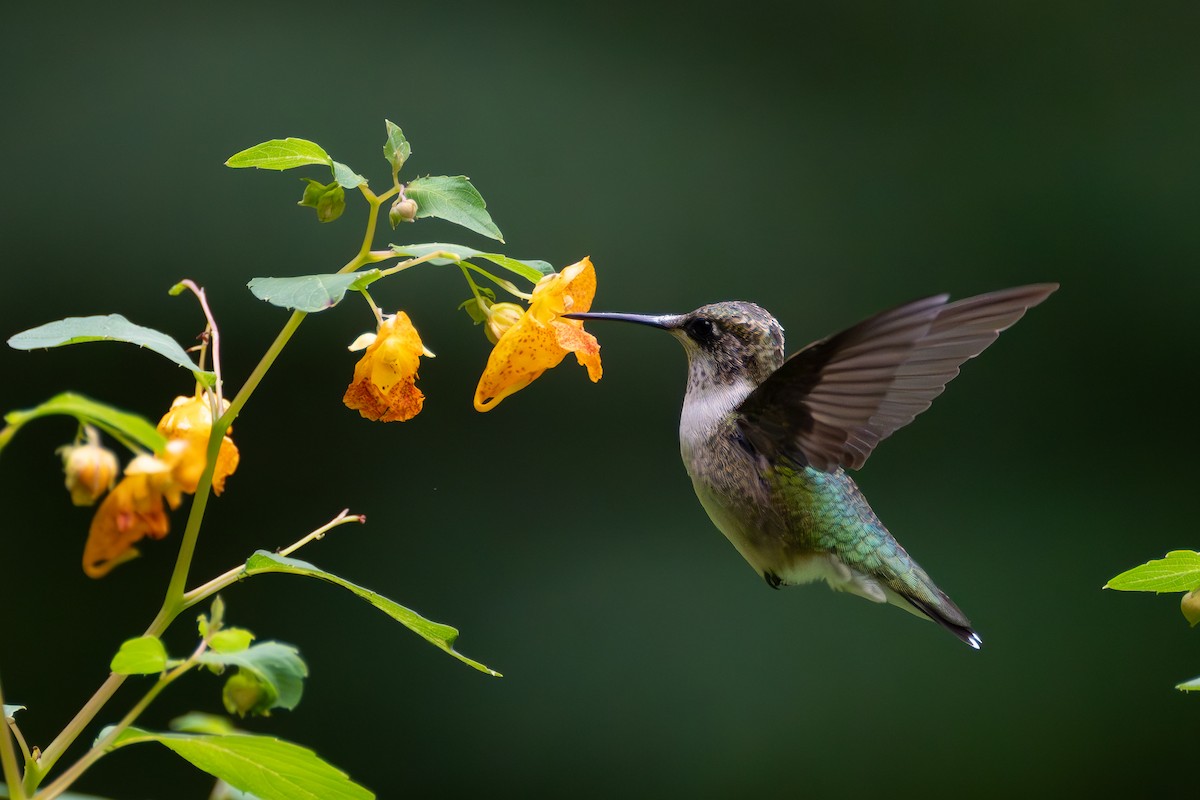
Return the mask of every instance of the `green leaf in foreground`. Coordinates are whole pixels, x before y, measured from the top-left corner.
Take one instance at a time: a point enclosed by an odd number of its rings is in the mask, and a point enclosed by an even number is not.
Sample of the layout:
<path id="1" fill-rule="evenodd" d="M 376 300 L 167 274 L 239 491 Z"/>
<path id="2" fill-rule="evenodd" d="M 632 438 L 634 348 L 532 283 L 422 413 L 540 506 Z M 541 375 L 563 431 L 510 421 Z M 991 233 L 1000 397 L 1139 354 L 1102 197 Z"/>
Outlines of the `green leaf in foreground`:
<path id="1" fill-rule="evenodd" d="M 294 574 L 317 578 L 344 588 L 370 603 L 423 638 L 464 663 L 495 677 L 501 677 L 499 673 L 457 652 L 453 645 L 459 634 L 456 628 L 428 620 L 411 610 L 389 599 L 318 568 L 306 562 L 259 550 L 248 559 L 243 574 L 249 576 L 274 572 Z"/>
<path id="2" fill-rule="evenodd" d="M 360 290 L 379 278 L 381 274 L 378 268 L 356 273 L 310 275 L 279 278 L 269 277 L 254 278 L 247 285 L 254 296 L 276 306 L 311 313 L 322 311 L 337 305 L 344 297 L 348 290 Z"/>
<path id="3" fill-rule="evenodd" d="M 477 258 L 487 260 L 535 283 L 545 276 L 553 273 L 554 269 L 548 262 L 530 259 L 520 260 L 501 254 L 484 252 L 461 245 L 445 243 L 422 243 L 424 244 L 391 245 L 391 249 L 398 255 L 415 258 L 425 256 L 432 252 L 443 251 L 454 254 L 458 261 L 466 261 Z M 434 258 L 429 262 L 438 266 L 456 262 L 447 258 Z"/>
<path id="4" fill-rule="evenodd" d="M 280 171 L 300 167 L 319 164 L 333 167 L 333 159 L 316 143 L 302 139 L 290 137 L 285 139 L 275 139 L 253 146 L 230 157 L 224 164 L 233 168 L 247 168 L 251 167 Z"/>
<path id="5" fill-rule="evenodd" d="M 15 349 L 28 350 L 54 347 L 96 341 L 117 341 L 131 343 L 151 350 L 179 365 L 192 371 L 197 380 L 210 387 L 215 384 L 215 375 L 211 372 L 200 370 L 183 348 L 171 337 L 159 331 L 135 324 L 118 314 L 81 317 L 70 317 L 45 324 L 16 334 L 9 338 L 8 344 Z"/>
<path id="6" fill-rule="evenodd" d="M 110 668 L 113 673 L 124 675 L 157 674 L 166 670 L 167 656 L 163 643 L 155 636 L 143 636 L 125 641 L 111 661 Z"/>
<path id="7" fill-rule="evenodd" d="M 1200 676 L 1189 681 L 1177 685 L 1176 688 L 1182 691 L 1200 691 Z"/>
<path id="8" fill-rule="evenodd" d="M 411 154 L 411 147 L 400 128 L 389 120 L 385 120 L 387 138 L 383 147 L 384 156 L 391 165 L 393 176 L 397 174 Z"/>
<path id="9" fill-rule="evenodd" d="M 417 218 L 435 217 L 460 225 L 482 235 L 504 242 L 503 236 L 488 214 L 485 201 L 466 176 L 430 176 L 412 180 L 405 186 L 405 195 L 418 203 Z"/>
<path id="10" fill-rule="evenodd" d="M 138 415 L 116 409 L 81 395 L 67 392 L 55 396 L 34 408 L 9 412 L 3 419 L 8 425 L 18 427 L 36 418 L 58 415 L 73 416 L 82 423 L 94 425 L 120 440 L 134 443 L 159 453 L 165 445 L 165 439 L 151 423 Z"/>
<path id="11" fill-rule="evenodd" d="M 1171 551 L 1162 559 L 1154 560 L 1126 571 L 1112 578 L 1104 587 L 1122 591 L 1187 592 L 1200 586 L 1200 553 L 1186 550 Z"/>
<path id="12" fill-rule="evenodd" d="M 263 800 L 372 800 L 376 795 L 350 780 L 347 775 L 318 757 L 313 751 L 295 744 L 270 737 L 237 734 L 225 735 L 203 735 L 155 733 L 129 727 L 114 740 L 113 748 L 147 742 L 157 742 L 170 749 L 199 769 Z"/>
<path id="13" fill-rule="evenodd" d="M 178 732 L 223 735 L 240 732 L 233 724 L 231 720 L 226 717 L 193 711 L 170 720 L 169 726 L 172 730 Z"/>

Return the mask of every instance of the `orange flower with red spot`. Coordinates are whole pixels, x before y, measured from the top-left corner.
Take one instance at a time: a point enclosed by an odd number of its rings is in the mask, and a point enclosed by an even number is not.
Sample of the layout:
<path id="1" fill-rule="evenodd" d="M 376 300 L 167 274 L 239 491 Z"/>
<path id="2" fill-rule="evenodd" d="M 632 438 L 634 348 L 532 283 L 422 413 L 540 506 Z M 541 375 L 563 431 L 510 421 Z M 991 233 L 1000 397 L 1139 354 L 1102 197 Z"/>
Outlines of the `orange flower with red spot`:
<path id="1" fill-rule="evenodd" d="M 149 455 L 136 457 L 126 468 L 126 475 L 104 499 L 93 518 L 83 556 L 83 569 L 88 576 L 94 578 L 102 577 L 119 564 L 136 557 L 139 553 L 133 545 L 146 536 L 156 539 L 164 538 L 170 528 L 164 504 L 164 486 L 171 484 L 170 467 L 163 461 Z"/>
<path id="2" fill-rule="evenodd" d="M 601 379 L 602 369 L 597 340 L 584 330 L 582 321 L 561 318 L 567 312 L 585 312 L 589 310 L 596 291 L 596 274 L 590 259 L 586 258 L 542 279 L 534 289 L 529 309 L 498 338 L 476 390 L 474 404 L 478 411 L 485 412 L 496 406 L 506 397 L 526 387 L 549 369 L 558 365 L 568 353 L 574 353 L 579 364 L 586 367 L 593 383 Z"/>
<path id="3" fill-rule="evenodd" d="M 169 532 L 169 524 L 166 509 L 179 507 L 184 493 L 194 494 L 206 465 L 206 452 L 213 422 L 209 396 L 201 394 L 193 397 L 177 397 L 158 425 L 158 431 L 168 438 L 161 456 L 141 455 L 133 459 L 125 470 L 125 474 L 100 505 L 91 523 L 83 557 L 83 569 L 91 577 L 100 578 L 116 566 L 137 556 L 135 543 L 146 537 L 161 539 Z M 215 494 L 222 493 L 226 478 L 236 470 L 239 462 L 238 450 L 227 432 L 220 445 L 212 483 Z"/>
<path id="4" fill-rule="evenodd" d="M 424 395 L 415 385 L 420 356 L 427 353 L 417 332 L 406 313 L 399 311 L 396 315 L 385 317 L 376 334 L 366 334 L 350 346 L 352 351 L 365 347 L 365 352 L 355 367 L 353 380 L 344 395 L 343 402 L 349 408 L 359 411 L 364 418 L 385 422 L 409 420 L 420 412 L 423 405 Z"/>

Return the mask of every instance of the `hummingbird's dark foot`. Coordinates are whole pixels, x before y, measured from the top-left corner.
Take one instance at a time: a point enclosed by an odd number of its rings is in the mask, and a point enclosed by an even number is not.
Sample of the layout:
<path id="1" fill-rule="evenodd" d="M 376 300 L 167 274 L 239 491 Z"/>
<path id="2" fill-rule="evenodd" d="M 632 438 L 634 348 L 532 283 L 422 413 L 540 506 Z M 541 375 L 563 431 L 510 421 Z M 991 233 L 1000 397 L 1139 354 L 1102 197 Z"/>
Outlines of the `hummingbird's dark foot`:
<path id="1" fill-rule="evenodd" d="M 779 576 L 769 571 L 765 571 L 763 574 L 764 580 L 766 581 L 767 585 L 774 589 L 779 589 L 783 582 Z"/>

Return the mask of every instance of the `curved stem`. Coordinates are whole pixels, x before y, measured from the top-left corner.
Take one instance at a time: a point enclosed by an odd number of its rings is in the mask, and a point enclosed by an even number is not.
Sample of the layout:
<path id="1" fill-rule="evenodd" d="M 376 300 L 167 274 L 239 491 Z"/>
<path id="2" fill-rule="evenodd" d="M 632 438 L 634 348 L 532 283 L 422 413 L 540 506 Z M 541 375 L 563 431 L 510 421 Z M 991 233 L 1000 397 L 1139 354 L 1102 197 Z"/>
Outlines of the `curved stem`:
<path id="1" fill-rule="evenodd" d="M 183 597 L 183 609 L 192 607 L 241 579 L 245 570 L 245 565 L 241 564 L 200 586 L 187 592 Z M 309 543 L 321 539 L 331 530 L 341 525 L 354 522 L 365 523 L 365 515 L 349 515 L 348 510 L 343 510 L 334 519 L 309 533 L 296 542 L 278 552 L 279 555 L 287 556 Z"/>

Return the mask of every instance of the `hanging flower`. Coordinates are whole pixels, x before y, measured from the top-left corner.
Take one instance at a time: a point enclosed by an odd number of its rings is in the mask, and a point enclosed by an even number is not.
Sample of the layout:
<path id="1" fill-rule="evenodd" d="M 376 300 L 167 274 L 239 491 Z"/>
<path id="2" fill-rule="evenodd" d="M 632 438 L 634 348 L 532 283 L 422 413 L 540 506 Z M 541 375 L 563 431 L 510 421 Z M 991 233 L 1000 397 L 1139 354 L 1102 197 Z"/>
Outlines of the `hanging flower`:
<path id="1" fill-rule="evenodd" d="M 190 494 L 195 492 L 206 465 L 206 454 L 213 421 L 211 405 L 207 396 L 201 393 L 193 397 L 180 396 L 175 399 L 170 409 L 159 422 L 156 429 L 168 439 L 168 449 L 164 459 L 172 464 L 174 478 L 181 491 Z M 224 490 L 225 479 L 236 470 L 240 459 L 238 450 L 231 438 L 232 428 L 229 428 L 221 443 L 212 482 L 213 492 L 219 496 Z M 223 403 L 227 409 L 229 402 Z"/>
<path id="2" fill-rule="evenodd" d="M 173 484 L 170 466 L 155 457 L 146 455 L 135 458 L 126 469 L 126 474 L 99 506 L 91 524 L 83 556 L 83 570 L 92 578 L 101 578 L 119 564 L 136 557 L 139 553 L 133 545 L 146 536 L 156 539 L 164 538 L 170 528 L 164 504 L 164 487 Z M 173 495 L 178 498 L 177 489 Z"/>
<path id="3" fill-rule="evenodd" d="M 206 464 L 206 451 L 212 428 L 211 409 L 207 395 L 199 394 L 194 397 L 177 397 L 156 428 L 168 439 L 161 456 L 139 455 L 128 464 L 121 479 L 99 506 L 92 520 L 83 556 L 83 569 L 91 578 L 103 577 L 116 566 L 137 556 L 135 543 L 146 537 L 161 539 L 170 531 L 166 508 L 176 509 L 182 501 L 182 495 L 195 493 Z M 221 442 L 212 483 L 214 493 L 221 494 L 225 480 L 238 467 L 239 453 L 228 433 Z"/>
<path id="4" fill-rule="evenodd" d="M 585 366 L 592 381 L 597 382 L 602 374 L 598 343 L 594 337 L 585 331 L 581 321 L 561 318 L 562 313 L 589 311 L 596 289 L 596 274 L 589 258 L 584 259 L 542 279 L 534 289 L 529 308 L 499 338 L 489 358 L 474 397 L 474 407 L 481 412 L 487 412 L 508 396 L 526 387 L 550 368 L 557 366 L 568 353 L 574 353 L 579 364 Z"/>
<path id="5" fill-rule="evenodd" d="M 119 470 L 117 459 L 114 453 L 100 445 L 99 432 L 88 424 L 84 428 L 85 444 L 66 445 L 58 450 L 63 459 L 66 487 L 70 493 L 73 504 L 77 506 L 91 506 L 106 492 L 112 488 Z"/>
<path id="6" fill-rule="evenodd" d="M 364 334 L 350 346 L 351 352 L 365 348 L 365 352 L 355 367 L 353 379 L 342 400 L 347 407 L 359 411 L 364 418 L 385 422 L 409 420 L 421 411 L 425 395 L 415 386 L 420 356 L 429 355 L 407 314 L 402 311 L 393 316 L 386 316 L 375 334 Z"/>

